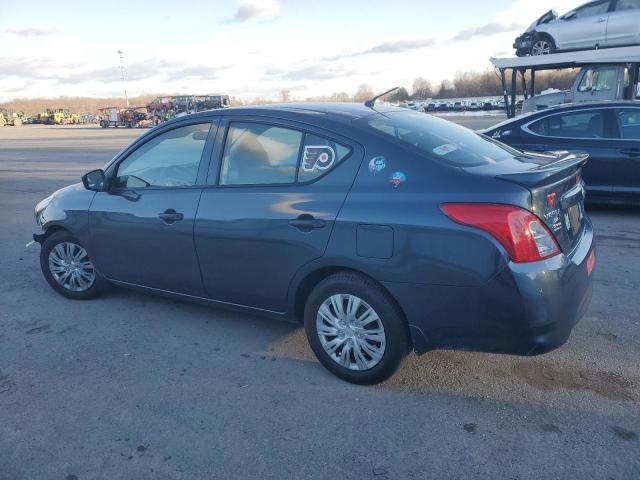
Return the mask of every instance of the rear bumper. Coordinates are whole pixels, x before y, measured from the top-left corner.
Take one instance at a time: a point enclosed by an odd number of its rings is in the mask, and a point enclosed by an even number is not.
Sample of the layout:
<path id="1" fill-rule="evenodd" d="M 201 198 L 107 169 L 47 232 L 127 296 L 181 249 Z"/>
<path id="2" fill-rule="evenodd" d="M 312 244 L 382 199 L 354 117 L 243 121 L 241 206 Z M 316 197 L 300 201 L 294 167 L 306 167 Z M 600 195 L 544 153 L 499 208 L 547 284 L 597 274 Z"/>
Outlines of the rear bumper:
<path id="1" fill-rule="evenodd" d="M 587 222 L 580 241 L 570 256 L 562 254 L 544 261 L 522 264 L 511 263 L 484 285 L 476 287 L 463 287 L 389 283 L 384 284 L 400 303 L 410 323 L 416 354 L 439 348 L 468 350 L 519 355 L 537 355 L 558 348 L 567 341 L 574 326 L 584 315 L 591 300 L 593 284 L 593 271 L 588 271 L 588 257 L 596 254 L 592 226 Z"/>

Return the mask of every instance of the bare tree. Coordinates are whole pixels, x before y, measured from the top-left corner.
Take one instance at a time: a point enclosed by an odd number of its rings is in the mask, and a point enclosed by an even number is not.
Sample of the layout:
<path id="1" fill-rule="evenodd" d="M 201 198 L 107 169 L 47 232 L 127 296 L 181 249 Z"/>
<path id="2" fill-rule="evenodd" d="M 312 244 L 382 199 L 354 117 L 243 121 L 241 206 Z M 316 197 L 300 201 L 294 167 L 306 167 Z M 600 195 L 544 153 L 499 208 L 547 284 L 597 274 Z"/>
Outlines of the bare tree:
<path id="1" fill-rule="evenodd" d="M 422 77 L 419 77 L 414 80 L 413 85 L 413 93 L 411 98 L 414 100 L 425 100 L 431 98 L 433 94 L 432 88 L 430 83 Z"/>
<path id="2" fill-rule="evenodd" d="M 282 89 L 280 92 L 281 100 L 283 103 L 287 103 L 291 101 L 291 98 L 290 91 L 286 89 Z"/>
<path id="3" fill-rule="evenodd" d="M 361 84 L 358 89 L 354 97 L 354 102 L 364 102 L 374 97 L 375 95 L 370 85 L 366 84 Z"/>

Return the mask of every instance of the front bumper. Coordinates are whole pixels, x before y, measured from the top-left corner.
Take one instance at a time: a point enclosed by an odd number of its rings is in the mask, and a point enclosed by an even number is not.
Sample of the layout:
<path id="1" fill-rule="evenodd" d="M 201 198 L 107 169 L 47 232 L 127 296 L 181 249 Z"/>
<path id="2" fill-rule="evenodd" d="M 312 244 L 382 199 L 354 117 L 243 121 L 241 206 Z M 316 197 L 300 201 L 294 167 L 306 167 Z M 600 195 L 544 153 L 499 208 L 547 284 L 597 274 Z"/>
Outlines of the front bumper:
<path id="1" fill-rule="evenodd" d="M 515 39 L 513 46 L 517 51 L 530 51 L 533 44 L 534 37 L 532 33 L 525 33 Z"/>
<path id="2" fill-rule="evenodd" d="M 570 255 L 561 254 L 543 261 L 523 264 L 511 263 L 483 286 L 471 287 L 385 283 L 386 287 L 397 300 L 407 316 L 411 328 L 416 354 L 437 348 L 467 350 L 520 355 L 538 355 L 557 348 L 566 343 L 574 326 L 586 312 L 592 296 L 595 249 L 593 229 L 587 221 L 580 241 Z"/>

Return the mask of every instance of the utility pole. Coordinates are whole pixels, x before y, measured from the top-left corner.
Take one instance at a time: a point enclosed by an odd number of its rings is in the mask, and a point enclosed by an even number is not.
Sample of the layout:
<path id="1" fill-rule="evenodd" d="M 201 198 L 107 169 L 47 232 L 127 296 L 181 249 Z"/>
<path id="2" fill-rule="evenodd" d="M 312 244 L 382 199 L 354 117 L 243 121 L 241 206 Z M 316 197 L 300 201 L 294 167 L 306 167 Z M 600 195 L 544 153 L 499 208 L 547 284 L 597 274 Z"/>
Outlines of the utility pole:
<path id="1" fill-rule="evenodd" d="M 126 87 L 126 69 L 124 65 L 124 61 L 123 56 L 124 52 L 118 48 L 117 52 L 119 56 L 119 67 L 121 74 L 121 79 L 123 83 L 126 103 L 126 107 L 129 108 L 129 102 Z"/>

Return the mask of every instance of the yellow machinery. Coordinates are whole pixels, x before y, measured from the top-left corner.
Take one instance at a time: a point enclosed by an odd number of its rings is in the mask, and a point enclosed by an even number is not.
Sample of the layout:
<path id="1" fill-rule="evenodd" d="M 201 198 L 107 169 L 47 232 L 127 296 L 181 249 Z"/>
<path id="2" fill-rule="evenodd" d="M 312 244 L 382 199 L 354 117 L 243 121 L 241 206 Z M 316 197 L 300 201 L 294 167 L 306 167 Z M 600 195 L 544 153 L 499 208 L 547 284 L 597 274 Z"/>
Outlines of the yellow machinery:
<path id="1" fill-rule="evenodd" d="M 60 109 L 48 109 L 44 112 L 40 113 L 38 116 L 39 123 L 53 125 L 57 125 L 80 124 L 80 117 L 78 113 L 72 112 L 68 109 Z"/>
<path id="2" fill-rule="evenodd" d="M 19 126 L 23 124 L 22 117 L 22 113 L 18 113 L 14 112 L 10 113 L 7 109 L 0 109 L 0 127 L 6 125 L 15 126 Z"/>

